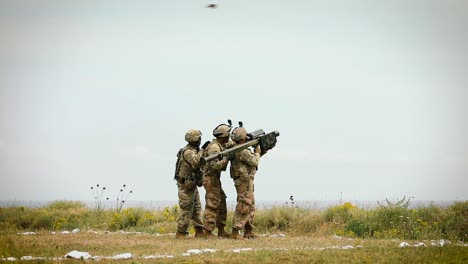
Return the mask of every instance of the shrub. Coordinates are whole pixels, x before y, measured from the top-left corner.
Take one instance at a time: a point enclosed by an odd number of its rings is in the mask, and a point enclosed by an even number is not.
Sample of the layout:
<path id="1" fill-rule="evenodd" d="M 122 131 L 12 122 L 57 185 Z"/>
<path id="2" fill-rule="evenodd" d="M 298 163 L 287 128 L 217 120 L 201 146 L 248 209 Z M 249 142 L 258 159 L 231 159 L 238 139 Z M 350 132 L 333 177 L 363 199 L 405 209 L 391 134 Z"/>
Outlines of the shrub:
<path id="1" fill-rule="evenodd" d="M 53 222 L 53 218 L 50 216 L 46 214 L 39 214 L 39 215 L 34 217 L 33 220 L 32 224 L 32 228 L 37 229 L 51 229 L 54 227 Z"/>
<path id="2" fill-rule="evenodd" d="M 289 228 L 294 232 L 301 234 L 313 233 L 322 232 L 323 230 L 322 231 L 324 224 L 324 219 L 321 212 L 309 210 L 303 210 L 301 214 L 296 217 Z"/>
<path id="3" fill-rule="evenodd" d="M 140 218 L 137 223 L 137 226 L 144 227 L 148 227 L 155 224 L 156 222 L 156 218 L 154 214 L 151 212 L 147 211 L 143 213 L 143 214 Z"/>
<path id="4" fill-rule="evenodd" d="M 119 213 L 117 212 L 113 214 L 113 216 L 111 226 L 114 229 L 126 229 L 132 227 L 136 227 L 145 213 L 145 210 L 140 208 L 128 208 L 123 210 Z"/>
<path id="5" fill-rule="evenodd" d="M 302 209 L 295 207 L 272 207 L 271 209 L 265 210 L 257 210 L 255 214 L 255 225 L 262 228 L 267 231 L 274 230 L 286 230 L 291 227 L 291 223 L 297 219 L 302 213 L 304 209 Z"/>
<path id="6" fill-rule="evenodd" d="M 179 214 L 180 213 L 180 209 L 178 205 L 174 205 L 173 207 L 165 207 L 164 210 L 163 215 L 165 220 L 171 222 L 176 222 Z"/>
<path id="7" fill-rule="evenodd" d="M 341 223 L 345 223 L 349 221 L 353 216 L 357 207 L 352 204 L 352 203 L 347 202 L 341 205 L 328 208 L 325 212 L 324 216 L 326 221 L 331 222 L 337 223 L 337 224 Z"/>
<path id="8" fill-rule="evenodd" d="M 415 234 L 413 231 L 413 222 L 411 218 L 411 210 L 407 208 L 409 207 L 410 199 L 405 197 L 404 197 L 396 202 L 391 202 L 387 199 L 385 204 L 380 204 L 379 202 L 379 207 L 375 209 L 370 212 L 369 217 L 371 228 L 371 232 L 377 232 L 378 236 L 382 236 L 378 238 L 397 238 L 399 237 L 416 239 Z"/>
<path id="9" fill-rule="evenodd" d="M 448 239 L 452 237 L 457 238 L 463 241 L 468 241 L 468 201 L 463 202 L 458 202 L 450 206 L 447 211 L 447 215 L 443 221 L 441 222 L 442 226 L 442 230 L 443 234 L 445 234 Z"/>
<path id="10" fill-rule="evenodd" d="M 348 223 L 346 227 L 346 231 L 351 232 L 355 235 L 359 237 L 369 236 L 371 228 L 369 223 L 367 220 L 361 219 L 351 219 Z"/>
<path id="11" fill-rule="evenodd" d="M 47 208 L 53 210 L 63 210 L 78 209 L 82 209 L 86 207 L 87 206 L 83 203 L 78 201 L 55 201 L 48 204 Z"/>

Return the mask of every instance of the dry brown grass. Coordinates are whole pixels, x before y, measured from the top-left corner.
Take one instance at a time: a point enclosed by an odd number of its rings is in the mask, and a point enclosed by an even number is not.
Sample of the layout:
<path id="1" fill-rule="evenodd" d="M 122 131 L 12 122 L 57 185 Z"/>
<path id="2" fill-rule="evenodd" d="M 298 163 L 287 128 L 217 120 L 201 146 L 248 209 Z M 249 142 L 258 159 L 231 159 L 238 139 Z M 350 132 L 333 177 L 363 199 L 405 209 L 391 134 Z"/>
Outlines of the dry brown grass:
<path id="1" fill-rule="evenodd" d="M 0 235 L 0 255 L 4 257 L 18 257 L 24 256 L 45 257 L 60 257 L 73 250 L 85 251 L 94 256 L 109 256 L 130 252 L 135 258 L 131 262 L 140 263 L 169 262 L 198 263 L 279 263 L 284 262 L 295 263 L 299 262 L 306 263 L 421 263 L 440 262 L 463 263 L 468 261 L 468 248 L 454 245 L 439 247 L 413 248 L 397 248 L 400 241 L 394 240 L 357 239 L 350 240 L 327 237 L 294 236 L 278 237 L 261 237 L 255 240 L 203 239 L 191 239 L 177 240 L 172 236 L 159 236 L 147 234 L 123 234 L 117 233 L 103 234 L 83 233 L 63 235 L 59 234 L 53 235 L 48 232 L 43 232 L 36 235 L 20 235 L 14 234 Z M 186 257 L 180 255 L 190 249 L 203 249 L 210 248 L 218 250 L 218 252 Z M 173 255 L 175 259 L 146 260 L 141 258 L 150 255 L 162 255 L 164 254 Z M 237 248 L 252 248 L 252 251 L 237 253 L 225 252 Z M 347 245 L 363 247 L 345 250 L 341 249 L 334 249 L 330 247 Z M 103 259 L 104 263 L 112 261 Z M 407 241 L 411 244 L 416 242 Z"/>

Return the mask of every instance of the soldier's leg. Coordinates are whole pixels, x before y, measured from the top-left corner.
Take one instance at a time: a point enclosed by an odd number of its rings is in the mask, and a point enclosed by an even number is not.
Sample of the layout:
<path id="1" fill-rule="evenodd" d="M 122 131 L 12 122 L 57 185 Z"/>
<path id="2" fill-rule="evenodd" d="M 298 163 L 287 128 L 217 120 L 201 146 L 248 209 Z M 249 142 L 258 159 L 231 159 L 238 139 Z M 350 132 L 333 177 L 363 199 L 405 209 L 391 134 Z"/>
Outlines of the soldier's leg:
<path id="1" fill-rule="evenodd" d="M 249 190 L 251 190 L 250 195 L 252 203 L 251 205 L 249 221 L 248 221 L 250 226 L 253 228 L 253 225 L 255 213 L 255 201 L 254 186 L 254 182 L 252 179 L 249 183 Z"/>
<path id="2" fill-rule="evenodd" d="M 192 215 L 192 220 L 194 224 L 194 227 L 203 227 L 203 225 L 201 217 L 201 209 L 202 211 L 201 204 L 198 190 L 195 186 L 194 195 L 194 203 Z"/>
<path id="3" fill-rule="evenodd" d="M 220 204 L 216 221 L 216 223 L 218 230 L 218 236 L 224 238 L 229 238 L 229 235 L 225 230 L 226 221 L 227 217 L 227 213 L 226 196 L 224 192 L 221 187 L 220 192 Z"/>
<path id="4" fill-rule="evenodd" d="M 193 211 L 192 216 L 192 220 L 194 225 L 195 231 L 195 238 L 204 237 L 204 229 L 201 217 L 201 205 L 198 188 L 196 186 L 195 188 L 195 197 Z"/>
<path id="5" fill-rule="evenodd" d="M 253 226 L 255 214 L 256 207 L 255 204 L 255 196 L 253 192 L 252 194 L 252 202 L 250 214 L 250 218 L 249 221 L 252 226 Z"/>
<path id="6" fill-rule="evenodd" d="M 193 192 L 187 190 L 181 186 L 178 186 L 178 194 L 179 200 L 180 214 L 178 219 L 178 223 L 177 234 L 182 235 L 188 235 L 187 231 L 190 221 L 192 217 L 193 205 Z"/>
<path id="7" fill-rule="evenodd" d="M 249 190 L 251 190 L 250 194 L 249 192 L 249 196 L 250 198 L 252 203 L 251 204 L 250 211 L 245 225 L 245 229 L 244 238 L 248 238 L 252 239 L 257 237 L 253 232 L 254 227 L 253 223 L 255 214 L 255 203 L 254 188 L 253 179 L 249 184 Z"/>
<path id="8" fill-rule="evenodd" d="M 235 186 L 237 194 L 237 202 L 233 219 L 233 227 L 239 230 L 242 230 L 245 224 L 248 219 L 248 212 L 250 212 L 250 210 L 248 206 L 248 204 L 246 204 L 246 198 L 245 194 L 247 189 L 246 187 L 247 187 L 242 181 L 238 180 L 237 182 L 236 180 Z"/>
<path id="9" fill-rule="evenodd" d="M 217 219 L 216 218 L 216 223 L 217 227 L 222 227 L 224 228 L 226 224 L 227 214 L 226 193 L 221 188 L 220 195 L 220 202 Z"/>
<path id="10" fill-rule="evenodd" d="M 245 195 L 247 188 L 246 184 L 239 180 L 235 181 L 235 186 L 237 194 L 237 202 L 234 215 L 233 217 L 232 232 L 230 237 L 234 239 L 243 239 L 240 233 L 248 219 L 249 215 L 249 206 L 246 202 Z"/>
<path id="11" fill-rule="evenodd" d="M 206 191 L 205 200 L 206 204 L 205 205 L 205 209 L 203 219 L 203 224 L 206 231 L 210 232 L 214 230 L 215 226 L 220 203 L 219 194 L 220 191 L 216 181 L 212 178 L 216 178 L 212 176 L 205 175 L 203 185 Z"/>

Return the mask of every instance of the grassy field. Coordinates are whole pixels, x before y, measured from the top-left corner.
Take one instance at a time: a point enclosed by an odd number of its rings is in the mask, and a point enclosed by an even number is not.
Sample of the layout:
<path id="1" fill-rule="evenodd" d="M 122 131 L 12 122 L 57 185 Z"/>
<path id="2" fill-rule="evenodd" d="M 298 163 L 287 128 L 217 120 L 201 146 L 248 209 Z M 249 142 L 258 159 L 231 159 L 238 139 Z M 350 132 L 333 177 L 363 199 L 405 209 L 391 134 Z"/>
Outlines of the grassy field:
<path id="1" fill-rule="evenodd" d="M 245 240 L 241 241 L 225 239 L 191 239 L 177 240 L 171 235 L 131 234 L 98 232 L 94 233 L 81 232 L 76 234 L 53 234 L 44 231 L 33 235 L 4 234 L 0 236 L 0 254 L 4 257 L 15 257 L 19 259 L 23 256 L 43 257 L 50 258 L 61 257 L 73 250 L 89 252 L 93 256 L 110 257 L 118 254 L 130 253 L 134 256 L 132 260 L 119 260 L 120 262 L 133 263 L 175 262 L 184 263 L 254 263 L 258 262 L 265 263 L 293 262 L 312 263 L 468 263 L 468 248 L 464 245 L 452 243 L 444 246 L 430 246 L 430 241 L 424 241 L 427 247 L 413 247 L 399 248 L 400 240 L 357 239 L 326 237 L 302 236 L 267 236 L 252 240 Z M 197 255 L 181 256 L 190 249 L 216 249 L 215 253 L 204 253 Z M 156 259 L 144 259 L 150 255 L 171 256 L 174 258 Z M 406 241 L 412 246 L 422 241 Z M 100 259 L 100 262 L 116 262 L 109 259 Z M 232 251 L 236 249 L 249 249 L 238 253 Z M 57 262 L 62 260 L 47 260 Z"/>
<path id="2" fill-rule="evenodd" d="M 25 256 L 42 257 L 47 259 L 34 261 L 60 262 L 73 260 L 57 259 L 74 250 L 88 252 L 93 256 L 101 256 L 99 262 L 110 262 L 117 261 L 106 258 L 125 253 L 132 253 L 132 260 L 118 260 L 127 263 L 173 262 L 190 263 L 276 263 L 280 262 L 301 263 L 468 263 L 467 231 L 468 227 L 468 202 L 460 202 L 447 207 L 431 206 L 416 208 L 409 208 L 409 200 L 403 199 L 395 202 L 388 202 L 373 209 L 363 209 L 347 203 L 321 211 L 309 210 L 291 206 L 275 207 L 256 211 L 256 232 L 261 235 L 258 239 L 241 241 L 225 239 L 191 239 L 176 240 L 173 235 L 179 210 L 177 206 L 169 207 L 159 211 L 136 208 L 128 208 L 118 212 L 116 210 L 89 208 L 78 202 L 58 201 L 41 208 L 13 207 L 0 208 L 0 261 L 5 261 L 9 257 L 20 258 Z M 202 250 L 207 249 L 216 250 L 211 253 L 206 252 L 196 255 L 185 256 L 190 249 Z M 170 258 L 144 259 L 149 256 L 170 256 Z M 71 231 L 80 228 L 78 233 L 61 234 L 64 230 Z M 407 247 L 399 246 L 404 241 L 411 245 Z M 444 239 L 444 246 L 430 244 L 439 244 L 440 239 Z M 418 243 L 424 243 L 425 246 L 415 247 Z M 24 232 L 34 232 L 34 234 L 19 234 Z M 228 229 L 232 220 L 228 219 Z"/>

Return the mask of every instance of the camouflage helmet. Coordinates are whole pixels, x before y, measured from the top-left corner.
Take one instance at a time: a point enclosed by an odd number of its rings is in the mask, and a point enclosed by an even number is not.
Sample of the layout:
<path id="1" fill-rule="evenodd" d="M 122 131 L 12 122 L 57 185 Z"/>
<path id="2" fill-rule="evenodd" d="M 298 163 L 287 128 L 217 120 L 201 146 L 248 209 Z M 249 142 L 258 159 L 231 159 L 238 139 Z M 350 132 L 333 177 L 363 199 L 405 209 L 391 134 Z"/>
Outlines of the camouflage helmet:
<path id="1" fill-rule="evenodd" d="M 238 127 L 234 129 L 231 134 L 231 139 L 237 143 L 238 142 L 247 138 L 247 132 L 245 128 L 243 127 Z"/>
<path id="2" fill-rule="evenodd" d="M 229 137 L 230 132 L 231 130 L 231 122 L 229 119 L 228 121 L 230 124 L 230 125 L 222 124 L 218 125 L 213 131 L 213 136 L 217 137 Z"/>
<path id="3" fill-rule="evenodd" d="M 190 143 L 192 142 L 196 142 L 200 140 L 202 135 L 201 131 L 197 130 L 190 130 L 186 132 L 185 136 L 185 140 Z"/>

